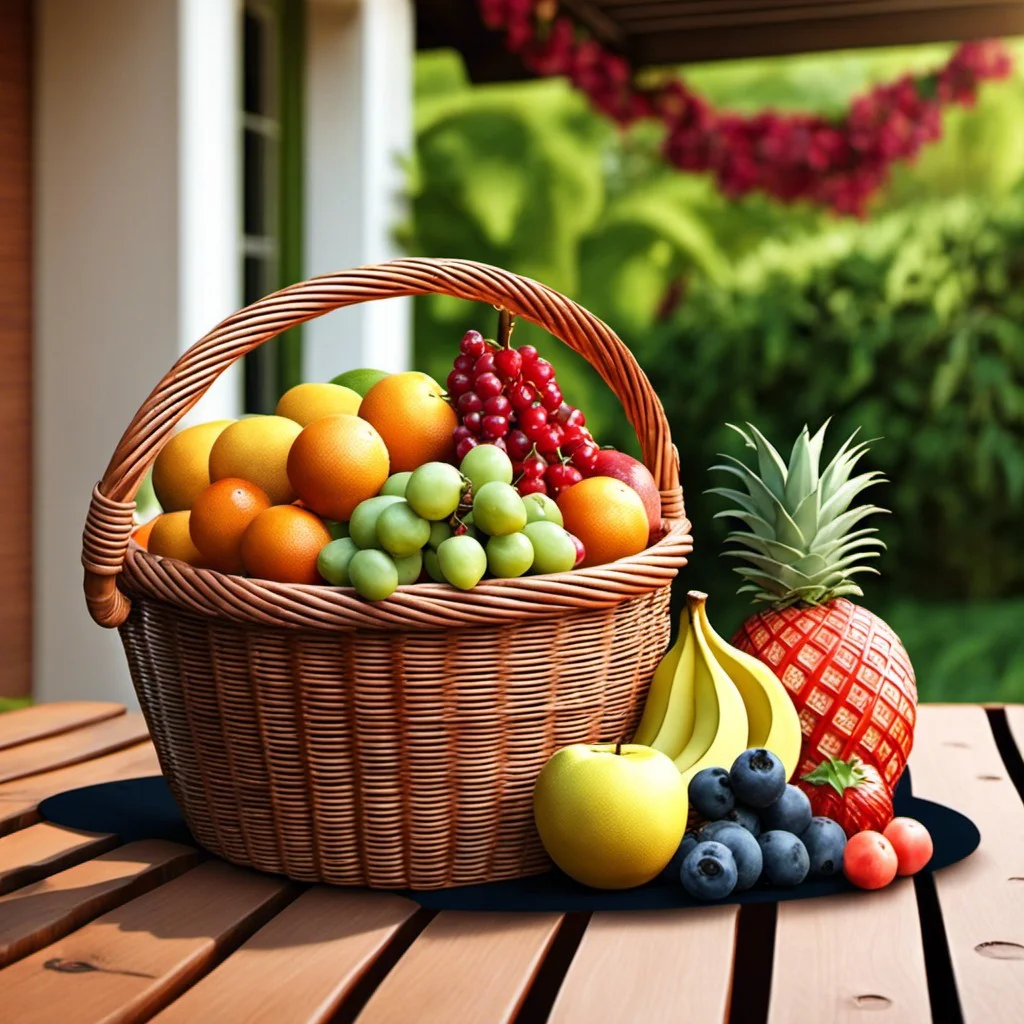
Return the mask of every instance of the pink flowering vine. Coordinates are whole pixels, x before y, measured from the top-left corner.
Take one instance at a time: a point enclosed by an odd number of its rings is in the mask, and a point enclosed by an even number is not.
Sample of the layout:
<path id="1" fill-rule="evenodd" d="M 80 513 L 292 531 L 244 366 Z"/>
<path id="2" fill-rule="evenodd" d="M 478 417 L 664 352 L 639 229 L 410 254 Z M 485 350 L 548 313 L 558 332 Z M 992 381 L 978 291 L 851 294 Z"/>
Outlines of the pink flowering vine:
<path id="1" fill-rule="evenodd" d="M 637 86 L 630 63 L 578 28 L 570 17 L 559 14 L 556 0 L 478 0 L 482 16 L 488 27 L 505 32 L 507 46 L 538 76 L 567 76 L 596 108 L 625 128 L 640 119 L 658 119 L 665 125 L 664 156 L 679 169 L 712 175 L 722 192 L 733 199 L 758 191 L 786 203 L 805 200 L 839 213 L 864 217 L 870 199 L 887 183 L 893 163 L 913 161 L 925 145 L 941 138 L 943 108 L 950 105 L 973 106 L 982 81 L 1006 78 L 1013 68 L 1008 50 L 996 40 L 960 44 L 943 68 L 924 75 L 905 75 L 894 82 L 876 86 L 853 100 L 847 113 L 838 119 L 806 114 L 782 114 L 767 110 L 751 116 L 715 109 L 677 77 L 649 90 Z"/>

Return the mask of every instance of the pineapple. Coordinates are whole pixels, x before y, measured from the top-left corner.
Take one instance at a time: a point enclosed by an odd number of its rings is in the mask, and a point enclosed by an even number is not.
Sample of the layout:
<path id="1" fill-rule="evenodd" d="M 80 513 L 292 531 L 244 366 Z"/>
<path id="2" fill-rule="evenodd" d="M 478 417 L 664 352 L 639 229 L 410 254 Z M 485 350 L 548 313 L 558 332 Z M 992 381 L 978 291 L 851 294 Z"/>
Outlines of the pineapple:
<path id="1" fill-rule="evenodd" d="M 874 766 L 892 791 L 900 778 L 912 746 L 917 698 L 914 670 L 899 638 L 884 621 L 849 599 L 863 594 L 853 577 L 878 571 L 866 563 L 885 547 L 873 527 L 855 528 L 870 514 L 886 511 L 873 505 L 849 506 L 864 490 L 882 481 L 879 472 L 850 475 L 869 446 L 850 437 L 825 468 L 818 472 L 827 423 L 811 437 L 806 425 L 794 444 L 788 465 L 762 434 L 748 423 L 748 430 L 733 427 L 757 456 L 757 472 L 741 461 L 725 455 L 727 463 L 712 468 L 737 476 L 744 490 L 722 487 L 711 490 L 735 505 L 715 518 L 731 517 L 744 525 L 727 536 L 737 546 L 728 553 L 745 563 L 736 569 L 745 582 L 740 589 L 765 607 L 744 622 L 731 643 L 769 665 L 786 687 L 800 717 L 803 740 L 798 778 L 826 759 L 857 757 Z"/>

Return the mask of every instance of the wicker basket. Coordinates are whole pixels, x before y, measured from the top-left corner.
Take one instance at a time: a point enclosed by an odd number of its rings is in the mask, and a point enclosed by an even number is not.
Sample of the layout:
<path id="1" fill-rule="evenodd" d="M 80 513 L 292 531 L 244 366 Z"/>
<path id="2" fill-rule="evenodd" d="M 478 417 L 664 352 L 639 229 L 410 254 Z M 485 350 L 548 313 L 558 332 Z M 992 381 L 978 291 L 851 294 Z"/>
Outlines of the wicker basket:
<path id="1" fill-rule="evenodd" d="M 532 823 L 531 794 L 536 775 L 553 750 L 568 743 L 625 740 L 636 726 L 652 673 L 667 644 L 669 585 L 692 548 L 678 480 L 678 462 L 661 404 L 630 353 L 606 325 L 568 299 L 529 279 L 467 261 L 410 259 L 311 279 L 270 296 L 229 317 L 183 355 L 138 411 L 94 492 L 84 535 L 85 590 L 90 613 L 100 625 L 119 628 L 136 688 L 165 776 L 198 842 L 229 861 L 301 880 L 387 888 L 437 888 L 510 878 L 543 871 L 549 866 Z M 493 304 L 542 326 L 589 359 L 620 399 L 662 493 L 663 538 L 635 557 L 571 573 L 487 582 L 466 593 L 437 583 L 403 587 L 381 604 L 365 603 L 351 589 L 283 584 L 226 575 L 151 555 L 130 541 L 136 489 L 177 423 L 230 364 L 289 327 L 362 300 L 437 293 Z"/>

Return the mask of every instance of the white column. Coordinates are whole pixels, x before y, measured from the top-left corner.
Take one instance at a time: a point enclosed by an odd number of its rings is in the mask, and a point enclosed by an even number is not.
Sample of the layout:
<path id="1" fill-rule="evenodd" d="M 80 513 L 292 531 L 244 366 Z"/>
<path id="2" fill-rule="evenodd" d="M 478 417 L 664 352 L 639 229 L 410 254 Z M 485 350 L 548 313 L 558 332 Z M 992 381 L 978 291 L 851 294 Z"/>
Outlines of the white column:
<path id="1" fill-rule="evenodd" d="M 403 197 L 406 176 L 401 164 L 412 148 L 414 21 L 412 0 L 308 0 L 307 29 L 305 231 L 307 276 L 388 260 L 401 255 L 392 234 L 405 215 Z M 327 380 L 343 370 L 367 365 L 392 372 L 411 366 L 411 301 L 391 300 L 364 304 L 328 315 L 305 326 L 304 373 L 309 380 Z"/>
<path id="2" fill-rule="evenodd" d="M 238 11 L 235 0 L 39 0 L 36 5 L 34 431 L 34 695 L 37 700 L 112 699 L 135 703 L 118 637 L 91 622 L 81 593 L 80 541 L 90 493 L 136 408 L 187 345 L 238 305 Z M 194 412 L 196 420 L 238 413 L 237 386 L 229 381 Z"/>

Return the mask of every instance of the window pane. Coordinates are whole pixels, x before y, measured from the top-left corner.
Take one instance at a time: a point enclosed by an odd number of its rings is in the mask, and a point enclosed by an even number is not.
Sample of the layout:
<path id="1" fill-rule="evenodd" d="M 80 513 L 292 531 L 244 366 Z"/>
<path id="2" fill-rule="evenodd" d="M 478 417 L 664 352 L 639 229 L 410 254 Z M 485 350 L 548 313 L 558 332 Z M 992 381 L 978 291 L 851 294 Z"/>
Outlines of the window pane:
<path id="1" fill-rule="evenodd" d="M 270 163 L 272 153 L 273 141 L 255 131 L 247 129 L 244 133 L 244 234 L 260 236 L 267 234 L 270 229 L 267 216 L 268 198 L 268 189 L 272 181 Z"/>
<path id="2" fill-rule="evenodd" d="M 268 38 L 268 23 L 263 19 L 246 10 L 244 17 L 243 34 L 244 96 L 244 108 L 246 112 L 265 114 L 269 114 L 267 107 L 268 93 L 266 75 Z"/>

